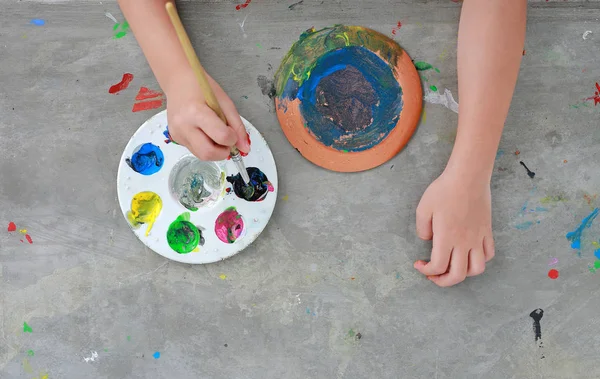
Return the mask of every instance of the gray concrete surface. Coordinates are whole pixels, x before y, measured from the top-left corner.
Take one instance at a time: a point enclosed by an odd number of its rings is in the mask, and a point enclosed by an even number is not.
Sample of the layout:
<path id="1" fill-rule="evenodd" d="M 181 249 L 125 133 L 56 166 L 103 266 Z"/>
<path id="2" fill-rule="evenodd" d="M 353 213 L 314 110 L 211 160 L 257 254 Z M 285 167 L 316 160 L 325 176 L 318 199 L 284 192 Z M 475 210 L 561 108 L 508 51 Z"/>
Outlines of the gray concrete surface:
<path id="1" fill-rule="evenodd" d="M 262 131 L 273 150 L 280 174 L 280 198 L 270 225 L 251 248 L 227 261 L 204 266 L 190 266 L 168 261 L 141 245 L 118 210 L 115 179 L 120 155 L 132 133 L 156 111 L 130 112 L 139 86 L 159 89 L 132 34 L 116 40 L 106 10 L 122 21 L 117 4 L 111 1 L 36 2 L 3 0 L 0 18 L 0 221 L 0 378 L 225 378 L 600 378 L 600 272 L 592 273 L 594 245 L 600 237 L 600 220 L 584 231 L 580 258 L 565 238 L 599 202 L 600 108 L 581 101 L 594 94 L 594 82 L 600 82 L 600 1 L 538 1 L 530 4 L 526 53 L 493 178 L 494 229 L 498 254 L 483 275 L 449 289 L 439 289 L 412 270 L 413 260 L 427 257 L 430 245 L 415 238 L 415 208 L 425 187 L 441 172 L 451 150 L 457 115 L 441 105 L 426 105 L 426 119 L 406 149 L 388 163 L 372 171 L 351 175 L 322 171 L 299 156 L 280 132 L 271 102 L 256 83 L 260 74 L 270 78 L 292 42 L 306 29 L 339 23 L 364 25 L 389 34 L 399 20 L 403 26 L 395 37 L 413 58 L 433 63 L 441 73 L 427 72 L 428 82 L 457 95 L 455 51 L 459 5 L 450 1 L 305 1 L 290 9 L 294 1 L 255 1 L 239 12 L 232 1 L 193 1 L 179 4 L 184 20 L 208 70 L 233 97 L 241 113 Z M 115 96 L 107 91 L 126 71 L 136 75 L 129 89 Z M 542 339 L 535 342 L 531 311 L 543 308 Z M 20 241 L 24 235 L 5 231 L 9 220 L 28 230 L 34 244 Z M 558 258 L 559 280 L 547 278 L 551 258 Z M 534 181 L 527 176 L 519 159 L 536 172 Z M 43 27 L 28 24 L 32 17 L 47 20 Z M 23 331 L 24 321 L 32 328 L 31 334 Z"/>

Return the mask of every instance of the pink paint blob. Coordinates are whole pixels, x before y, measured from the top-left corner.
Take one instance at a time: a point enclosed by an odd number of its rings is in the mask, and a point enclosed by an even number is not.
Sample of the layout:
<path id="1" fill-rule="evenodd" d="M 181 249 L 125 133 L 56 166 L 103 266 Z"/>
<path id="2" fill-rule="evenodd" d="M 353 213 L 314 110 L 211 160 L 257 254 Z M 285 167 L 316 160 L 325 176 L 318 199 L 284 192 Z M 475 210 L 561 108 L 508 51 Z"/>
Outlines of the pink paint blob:
<path id="1" fill-rule="evenodd" d="M 244 222 L 242 216 L 237 211 L 235 207 L 229 207 L 217 217 L 215 224 L 215 233 L 222 242 L 230 244 L 235 242 L 242 234 L 244 230 Z"/>

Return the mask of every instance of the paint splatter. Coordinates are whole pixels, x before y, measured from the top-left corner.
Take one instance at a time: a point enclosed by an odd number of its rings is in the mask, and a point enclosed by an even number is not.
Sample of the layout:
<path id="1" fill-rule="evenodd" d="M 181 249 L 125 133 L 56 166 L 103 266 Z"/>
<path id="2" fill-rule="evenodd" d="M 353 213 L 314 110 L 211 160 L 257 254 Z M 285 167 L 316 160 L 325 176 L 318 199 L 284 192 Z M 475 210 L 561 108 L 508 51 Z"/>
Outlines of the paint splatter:
<path id="1" fill-rule="evenodd" d="M 520 161 L 520 164 L 526 169 L 528 177 L 529 176 L 532 180 L 535 177 L 535 173 L 530 170 L 525 164 L 523 161 Z"/>
<path id="2" fill-rule="evenodd" d="M 426 71 L 434 68 L 432 65 L 426 62 L 419 61 L 414 63 L 415 67 L 418 71 Z"/>
<path id="3" fill-rule="evenodd" d="M 28 356 L 34 356 L 34 351 L 32 350 L 28 350 L 27 352 Z"/>
<path id="4" fill-rule="evenodd" d="M 289 195 L 286 195 L 282 197 L 283 202 L 284 201 L 288 201 L 289 199 Z"/>
<path id="5" fill-rule="evenodd" d="M 392 34 L 395 35 L 397 34 L 397 31 L 399 31 L 402 25 L 400 21 L 398 21 L 396 26 L 393 28 L 392 29 Z"/>
<path id="6" fill-rule="evenodd" d="M 167 241 L 170 247 L 179 254 L 186 254 L 195 250 L 200 244 L 200 246 L 204 245 L 205 241 L 202 235 L 202 230 L 190 222 L 190 212 L 186 212 L 182 214 L 174 221 L 170 225 L 167 232 Z"/>
<path id="7" fill-rule="evenodd" d="M 115 23 L 113 27 L 113 30 L 115 33 L 113 37 L 115 39 L 120 39 L 127 35 L 127 33 L 129 29 L 129 25 L 127 21 L 126 21 L 121 24 L 119 23 Z"/>
<path id="8" fill-rule="evenodd" d="M 501 157 L 505 154 L 503 150 L 501 149 L 500 148 L 497 152 L 496 157 L 495 159 L 499 159 Z"/>
<path id="9" fill-rule="evenodd" d="M 153 358 L 155 359 L 159 359 L 161 355 L 161 353 L 157 351 L 153 354 Z"/>
<path id="10" fill-rule="evenodd" d="M 288 8 L 291 10 L 293 10 L 298 6 L 302 4 L 303 4 L 304 0 L 301 0 L 301 1 L 291 4 Z"/>
<path id="11" fill-rule="evenodd" d="M 538 308 L 531 312 L 530 316 L 533 320 L 533 327 L 535 338 L 536 343 L 538 343 L 538 348 L 543 348 L 543 345 L 541 340 L 542 336 L 541 327 L 540 322 L 543 316 L 544 312 L 543 310 Z M 542 356 L 542 360 L 544 358 L 543 354 Z"/>
<path id="12" fill-rule="evenodd" d="M 584 194 L 584 198 L 589 206 L 590 205 L 594 202 L 596 201 L 598 195 L 596 194 L 592 196 L 591 196 L 588 194 Z"/>
<path id="13" fill-rule="evenodd" d="M 238 4 L 235 9 L 238 10 L 240 10 L 247 7 L 250 4 L 251 0 L 246 0 L 245 3 L 242 4 Z"/>
<path id="14" fill-rule="evenodd" d="M 438 91 L 438 89 L 435 85 L 431 85 L 430 88 L 432 91 Z"/>
<path id="15" fill-rule="evenodd" d="M 275 84 L 274 86 L 274 81 L 269 79 L 265 76 L 260 74 L 257 78 L 257 83 L 260 88 L 263 95 L 267 96 L 271 99 L 275 97 L 276 93 Z"/>
<path id="16" fill-rule="evenodd" d="M 16 229 L 16 224 L 13 222 L 9 222 L 7 230 L 9 231 L 7 232 L 12 232 L 16 231 L 17 227 Z"/>
<path id="17" fill-rule="evenodd" d="M 31 236 L 28 234 L 26 234 L 25 237 L 29 244 L 33 244 L 33 242 Z"/>
<path id="18" fill-rule="evenodd" d="M 215 233 L 222 242 L 231 244 L 235 242 L 242 234 L 244 230 L 244 222 L 242 216 L 237 211 L 235 207 L 229 207 L 217 217 L 215 224 Z"/>
<path id="19" fill-rule="evenodd" d="M 514 154 L 517 156 L 520 155 L 520 151 L 517 149 Z"/>
<path id="20" fill-rule="evenodd" d="M 588 35 L 592 33 L 592 31 L 590 30 L 588 30 L 584 32 L 582 36 L 583 40 L 586 40 Z"/>
<path id="21" fill-rule="evenodd" d="M 29 374 L 33 373 L 33 369 L 27 358 L 24 358 L 23 361 L 23 368 L 25 372 Z"/>
<path id="22" fill-rule="evenodd" d="M 165 95 L 161 92 L 151 90 L 145 87 L 141 87 L 138 93 L 135 98 L 137 102 L 133 104 L 132 112 L 136 112 L 158 108 L 162 106 L 165 98 L 161 98 Z M 154 99 L 156 100 L 145 101 L 141 101 L 149 99 Z"/>
<path id="23" fill-rule="evenodd" d="M 548 265 L 551 266 L 556 265 L 558 263 L 558 259 L 556 258 L 551 258 L 551 259 Z"/>
<path id="24" fill-rule="evenodd" d="M 127 336 L 127 340 L 130 341 L 131 340 L 131 336 Z"/>
<path id="25" fill-rule="evenodd" d="M 116 94 L 121 91 L 127 88 L 133 79 L 135 77 L 130 73 L 124 73 L 122 79 L 119 83 L 112 85 L 109 89 L 109 93 L 112 94 Z"/>
<path id="26" fill-rule="evenodd" d="M 25 321 L 23 324 L 23 332 L 26 333 L 32 333 L 32 329 Z"/>
<path id="27" fill-rule="evenodd" d="M 222 275 L 219 275 L 219 278 L 222 280 L 226 280 L 227 278 L 228 277 L 224 274 L 220 274 Z"/>
<path id="28" fill-rule="evenodd" d="M 97 352 L 96 351 L 92 351 L 90 357 L 85 357 L 83 358 L 86 363 L 92 361 L 90 362 L 94 362 L 98 357 L 99 356 Z"/>
<path id="29" fill-rule="evenodd" d="M 597 217 L 600 210 L 599 208 L 595 208 L 588 216 L 583 219 L 581 224 L 574 230 L 566 234 L 566 238 L 571 242 L 571 248 L 579 250 L 581 249 L 581 239 L 583 231 L 588 228 L 592 225 L 594 219 Z M 577 253 L 580 254 L 580 251 Z"/>
<path id="30" fill-rule="evenodd" d="M 107 17 L 115 23 L 115 24 L 118 23 L 117 19 L 110 13 L 109 12 L 105 12 L 105 16 Z"/>
<path id="31" fill-rule="evenodd" d="M 32 24 L 36 26 L 44 26 L 46 22 L 42 19 L 33 19 L 29 22 Z"/>
<path id="32" fill-rule="evenodd" d="M 593 100 L 595 106 L 600 103 L 600 85 L 599 83 L 595 83 L 596 89 L 594 96 L 587 98 L 586 101 L 589 100 Z"/>
<path id="33" fill-rule="evenodd" d="M 133 228 L 137 228 L 143 224 L 148 224 L 145 235 L 148 236 L 154 224 L 162 209 L 162 201 L 159 195 L 153 192 L 147 191 L 138 193 L 134 196 L 131 202 L 131 208 L 127 213 L 127 218 L 130 224 Z"/>
<path id="34" fill-rule="evenodd" d="M 22 234 L 27 234 L 27 229 L 21 229 L 18 231 Z"/>
<path id="35" fill-rule="evenodd" d="M 134 171 L 143 175 L 151 175 L 157 172 L 162 168 L 164 161 L 164 157 L 163 153 L 159 147 L 150 143 L 145 143 L 138 149 L 134 153 L 131 158 L 127 158 L 126 162 Z"/>
<path id="36" fill-rule="evenodd" d="M 173 140 L 171 136 L 167 125 L 165 129 L 165 131 L 163 131 L 163 135 L 167 138 L 164 141 L 166 144 L 173 143 L 177 145 L 180 145 L 175 141 Z"/>
<path id="37" fill-rule="evenodd" d="M 559 202 L 563 202 L 568 201 L 568 199 L 565 194 L 559 194 L 557 195 L 547 196 L 541 199 L 540 198 L 540 203 L 544 205 L 555 205 L 559 203 Z"/>
<path id="38" fill-rule="evenodd" d="M 550 269 L 548 273 L 548 277 L 554 280 L 555 278 L 556 280 L 559 276 L 559 271 L 555 269 Z"/>
<path id="39" fill-rule="evenodd" d="M 515 225 L 515 228 L 521 230 L 525 230 L 530 228 L 534 223 L 532 221 L 528 221 L 526 222 L 525 222 Z"/>
<path id="40" fill-rule="evenodd" d="M 250 202 L 259 202 L 264 200 L 269 192 L 273 192 L 274 188 L 264 173 L 259 169 L 255 167 L 247 167 L 247 171 L 250 178 L 250 186 L 252 186 L 254 190 L 249 193 L 246 188 L 248 186 L 244 183 L 243 179 L 239 173 L 234 176 L 228 176 L 227 181 L 233 185 L 234 192 L 238 197 Z"/>
<path id="41" fill-rule="evenodd" d="M 437 92 L 433 92 L 426 88 L 425 91 L 424 101 L 433 104 L 439 104 L 444 106 L 454 112 L 458 114 L 459 108 L 459 104 L 455 101 L 451 92 L 446 88 L 443 94 Z"/>

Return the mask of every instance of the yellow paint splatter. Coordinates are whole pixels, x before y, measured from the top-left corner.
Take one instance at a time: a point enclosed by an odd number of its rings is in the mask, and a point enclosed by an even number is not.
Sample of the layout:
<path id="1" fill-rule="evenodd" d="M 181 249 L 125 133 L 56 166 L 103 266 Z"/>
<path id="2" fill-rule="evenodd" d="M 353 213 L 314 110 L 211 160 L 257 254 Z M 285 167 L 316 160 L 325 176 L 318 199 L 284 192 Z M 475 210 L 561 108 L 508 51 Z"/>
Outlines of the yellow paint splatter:
<path id="1" fill-rule="evenodd" d="M 25 372 L 29 374 L 33 373 L 33 370 L 27 358 L 23 359 L 23 368 Z"/>
<path id="2" fill-rule="evenodd" d="M 598 247 L 600 247 L 600 243 L 596 242 L 597 241 L 592 241 L 592 245 L 597 248 Z"/>
<path id="3" fill-rule="evenodd" d="M 27 229 L 20 229 L 19 232 L 23 234 L 27 234 Z"/>
<path id="4" fill-rule="evenodd" d="M 228 277 L 224 274 L 222 274 L 218 277 L 222 280 L 224 280 Z"/>
<path id="5" fill-rule="evenodd" d="M 196 253 L 200 251 L 199 247 L 197 246 L 196 248 L 191 251 L 195 253 Z"/>
<path id="6" fill-rule="evenodd" d="M 142 224 L 148 224 L 145 235 L 148 236 L 156 219 L 159 215 L 162 209 L 162 201 L 159 195 L 153 192 L 148 191 L 146 192 L 140 192 L 133 197 L 131 204 L 131 209 L 127 214 L 127 218 L 131 225 L 135 228 L 139 227 Z"/>
<path id="7" fill-rule="evenodd" d="M 288 201 L 289 199 L 289 195 L 284 195 L 286 196 L 283 196 L 282 200 L 284 201 Z"/>
<path id="8" fill-rule="evenodd" d="M 426 113 L 425 108 L 423 108 L 422 115 L 421 124 L 425 125 L 424 124 L 426 123 Z"/>

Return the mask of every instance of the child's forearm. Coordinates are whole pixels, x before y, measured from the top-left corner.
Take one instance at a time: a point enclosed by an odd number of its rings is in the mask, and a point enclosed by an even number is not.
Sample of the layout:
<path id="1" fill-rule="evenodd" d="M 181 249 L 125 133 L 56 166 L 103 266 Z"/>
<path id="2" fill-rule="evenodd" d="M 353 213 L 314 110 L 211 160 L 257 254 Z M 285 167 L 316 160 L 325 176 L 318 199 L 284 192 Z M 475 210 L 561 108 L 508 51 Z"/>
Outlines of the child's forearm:
<path id="1" fill-rule="evenodd" d="M 166 12 L 165 5 L 168 0 L 119 0 L 119 5 L 148 61 L 162 89 L 168 95 L 170 87 L 174 85 L 176 78 L 191 71 L 174 29 Z"/>
<path id="2" fill-rule="evenodd" d="M 458 47 L 459 118 L 457 139 L 447 168 L 458 171 L 460 175 L 491 178 L 496 153 L 516 83 L 524 44 L 526 17 L 526 0 L 465 0 L 462 9 L 459 30 Z"/>

